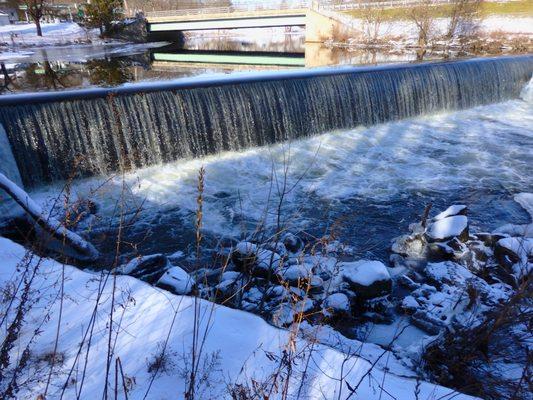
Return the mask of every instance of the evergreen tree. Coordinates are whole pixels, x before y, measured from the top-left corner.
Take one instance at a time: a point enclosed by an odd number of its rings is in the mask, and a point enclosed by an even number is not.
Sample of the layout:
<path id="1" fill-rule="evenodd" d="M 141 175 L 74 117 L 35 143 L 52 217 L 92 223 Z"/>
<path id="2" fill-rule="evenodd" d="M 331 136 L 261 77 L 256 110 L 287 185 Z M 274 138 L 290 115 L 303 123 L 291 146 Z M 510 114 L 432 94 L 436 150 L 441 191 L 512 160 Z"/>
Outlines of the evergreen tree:
<path id="1" fill-rule="evenodd" d="M 123 0 L 92 0 L 91 3 L 86 5 L 86 17 L 89 27 L 98 27 L 102 36 L 103 36 L 109 33 L 112 27 L 112 23 L 118 19 L 120 19 L 123 5 Z"/>

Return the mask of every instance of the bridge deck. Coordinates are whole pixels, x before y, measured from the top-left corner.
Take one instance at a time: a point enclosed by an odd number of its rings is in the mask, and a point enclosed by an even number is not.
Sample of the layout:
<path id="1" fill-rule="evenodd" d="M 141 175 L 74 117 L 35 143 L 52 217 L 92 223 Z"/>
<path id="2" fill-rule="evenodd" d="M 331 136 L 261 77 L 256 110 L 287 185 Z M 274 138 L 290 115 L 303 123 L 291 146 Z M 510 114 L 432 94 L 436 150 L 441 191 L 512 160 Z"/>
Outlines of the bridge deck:
<path id="1" fill-rule="evenodd" d="M 277 17 L 289 17 L 305 15 L 307 12 L 307 8 L 276 9 L 236 10 L 232 8 L 219 8 L 215 9 L 197 10 L 177 10 L 149 12 L 146 17 L 150 24 L 170 22 L 208 21 L 216 20 L 243 19 Z"/>

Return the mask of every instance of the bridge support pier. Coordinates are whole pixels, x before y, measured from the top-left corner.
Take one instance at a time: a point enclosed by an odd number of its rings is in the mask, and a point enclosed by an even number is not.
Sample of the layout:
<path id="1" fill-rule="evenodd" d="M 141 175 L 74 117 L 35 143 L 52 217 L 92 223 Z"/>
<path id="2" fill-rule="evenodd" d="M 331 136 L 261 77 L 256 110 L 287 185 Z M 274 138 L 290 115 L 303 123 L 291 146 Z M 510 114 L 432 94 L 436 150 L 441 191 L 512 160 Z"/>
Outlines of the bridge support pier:
<path id="1" fill-rule="evenodd" d="M 306 15 L 306 42 L 311 43 L 320 43 L 327 39 L 332 38 L 334 33 L 335 27 L 337 27 L 341 24 L 339 22 L 333 19 L 313 10 L 314 9 L 308 9 Z"/>

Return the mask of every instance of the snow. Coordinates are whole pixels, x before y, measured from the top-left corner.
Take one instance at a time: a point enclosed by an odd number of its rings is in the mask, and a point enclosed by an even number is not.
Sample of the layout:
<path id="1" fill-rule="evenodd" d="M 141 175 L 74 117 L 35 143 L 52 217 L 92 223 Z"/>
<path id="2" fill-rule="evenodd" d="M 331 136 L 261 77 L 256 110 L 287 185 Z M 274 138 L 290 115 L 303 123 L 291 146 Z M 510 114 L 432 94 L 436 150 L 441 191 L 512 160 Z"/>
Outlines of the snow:
<path id="1" fill-rule="evenodd" d="M 388 269 L 381 261 L 371 261 L 363 260 L 358 262 L 341 263 L 340 266 L 341 271 L 344 278 L 349 281 L 364 286 L 370 286 L 374 283 L 380 281 L 386 281 L 391 279 Z"/>
<path id="2" fill-rule="evenodd" d="M 113 331 L 114 357 L 120 357 L 125 375 L 135 380 L 127 396 L 134 400 L 144 397 L 150 377 L 147 365 L 160 351 L 161 343 L 168 337 L 169 348 L 167 354 L 175 365 L 182 365 L 192 341 L 194 298 L 173 295 L 128 276 L 116 276 L 116 286 L 118 293 L 117 302 L 121 302 L 120 323 L 123 328 Z M 257 316 L 199 300 L 200 315 L 214 315 L 210 318 L 201 318 L 200 332 L 205 332 L 207 321 L 211 323 L 204 347 L 204 356 L 218 354 L 219 368 L 211 371 L 209 397 L 224 399 L 229 397 L 225 391 L 227 382 L 250 383 L 252 378 L 262 382 L 278 367 L 274 357 L 280 357 L 288 342 L 290 332 L 272 327 Z M 69 266 L 64 266 L 65 279 L 61 330 L 57 349 L 64 355 L 64 361 L 52 376 L 50 398 L 57 398 L 67 372 L 74 364 L 77 350 L 85 331 L 89 326 L 96 302 L 98 306 L 90 349 L 87 354 L 87 372 L 80 399 L 101 398 L 106 367 L 111 286 L 110 280 L 106 286 L 102 275 L 83 272 Z M 32 354 L 39 356 L 53 349 L 60 305 L 58 301 L 59 282 L 63 266 L 51 260 L 42 260 L 34 285 L 40 290 L 34 306 L 28 313 L 16 347 L 21 348 L 32 339 Z M 350 382 L 354 386 L 369 369 L 370 363 L 363 358 L 347 355 L 323 344 L 314 344 L 304 389 L 308 398 L 348 398 L 345 382 Z M 0 274 L 0 284 L 4 287 L 18 278 L 17 264 L 23 259 L 26 252 L 22 247 L 4 238 L 0 238 L 0 259 L 4 260 Z M 184 391 L 185 382 L 177 370 L 157 374 L 148 398 L 174 398 Z M 417 381 L 399 376 L 390 364 L 384 380 L 384 390 L 402 399 L 413 399 Z M 376 399 L 381 397 L 380 385 L 384 372 L 376 368 L 363 382 L 357 393 L 357 398 Z M 420 385 L 420 398 L 434 399 L 453 395 L 457 399 L 470 399 L 470 396 L 456 394 L 451 390 L 422 381 Z M 45 378 L 23 387 L 17 398 L 22 400 L 35 398 L 44 391 Z M 68 385 L 64 398 L 75 398 L 79 385 Z M 294 396 L 301 380 L 295 377 L 290 386 L 290 391 Z M 295 344 L 297 352 L 307 348 L 306 341 L 298 339 Z M 35 324 L 43 322 L 39 334 L 34 337 Z M 43 308 L 50 307 L 50 318 L 43 317 Z M 301 365 L 297 362 L 294 373 L 301 373 Z M 112 373 L 109 384 L 110 390 L 114 387 L 114 378 Z M 103 287 L 103 295 L 97 299 L 98 287 Z M 83 360 L 78 360 L 78 367 L 83 368 Z M 119 396 L 123 396 L 122 388 L 119 384 Z M 339 397 L 339 386 L 343 389 Z"/>
<path id="3" fill-rule="evenodd" d="M 334 312 L 349 312 L 350 308 L 350 303 L 348 298 L 345 294 L 341 293 L 335 293 L 330 295 L 324 300 L 323 305 L 324 308 L 327 312 L 329 308 Z"/>
<path id="4" fill-rule="evenodd" d="M 436 221 L 441 220 L 448 217 L 457 215 L 465 212 L 468 206 L 464 205 L 453 205 L 449 207 L 444 211 L 435 216 L 434 219 Z"/>
<path id="5" fill-rule="evenodd" d="M 514 196 L 514 200 L 522 206 L 528 213 L 533 223 L 533 193 L 520 193 Z"/>
<path id="6" fill-rule="evenodd" d="M 256 254 L 257 254 L 258 249 L 257 245 L 254 244 L 249 242 L 239 242 L 236 247 L 235 251 L 245 256 L 252 256 Z"/>
<path id="7" fill-rule="evenodd" d="M 167 286 L 172 288 L 174 293 L 178 294 L 185 295 L 190 293 L 195 282 L 193 278 L 189 276 L 187 272 L 180 267 L 174 266 L 165 272 L 162 277 L 158 280 L 157 285 L 162 285 Z"/>
<path id="8" fill-rule="evenodd" d="M 75 23 L 65 22 L 58 23 L 42 23 L 43 37 L 37 37 L 35 23 L 0 26 L 0 43 L 4 42 L 11 45 L 27 47 L 32 46 L 38 46 L 61 45 L 77 43 L 84 43 L 98 41 L 98 30 L 91 30 L 87 31 Z"/>
<path id="9" fill-rule="evenodd" d="M 428 230 L 427 234 L 431 239 L 436 240 L 444 240 L 459 236 L 467 229 L 468 225 L 468 221 L 467 217 L 462 215 L 458 215 L 445 218 L 438 220 L 431 224 Z"/>
<path id="10" fill-rule="evenodd" d="M 134 272 L 138 269 L 140 265 L 159 259 L 164 256 L 161 254 L 152 254 L 154 255 L 143 256 L 137 257 L 133 259 L 126 264 L 120 266 L 116 268 L 116 272 L 126 275 L 132 274 Z"/>
<path id="11" fill-rule="evenodd" d="M 518 256 L 522 262 L 527 262 L 528 257 L 533 257 L 533 238 L 523 238 L 510 237 L 498 240 L 498 245 L 499 245 L 509 250 Z"/>
<path id="12" fill-rule="evenodd" d="M 80 253 L 79 256 L 84 257 L 90 260 L 94 260 L 99 257 L 99 253 L 90 243 L 86 241 L 77 234 L 67 229 L 57 220 L 44 212 L 40 205 L 35 202 L 27 193 L 3 174 L 0 172 L 0 190 L 5 190 L 29 215 L 38 225 L 46 229 L 46 232 L 62 239 L 66 245 L 71 247 L 76 251 Z"/>

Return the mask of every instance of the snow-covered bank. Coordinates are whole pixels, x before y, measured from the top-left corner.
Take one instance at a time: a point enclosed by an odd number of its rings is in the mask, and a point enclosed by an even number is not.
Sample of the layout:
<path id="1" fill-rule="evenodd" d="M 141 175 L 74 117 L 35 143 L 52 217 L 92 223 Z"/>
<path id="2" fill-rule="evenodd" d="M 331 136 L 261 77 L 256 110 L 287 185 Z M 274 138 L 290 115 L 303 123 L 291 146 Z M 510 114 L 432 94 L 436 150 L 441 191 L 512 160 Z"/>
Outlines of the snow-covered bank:
<path id="1" fill-rule="evenodd" d="M 111 278 L 105 286 L 102 275 L 86 273 L 50 260 L 39 260 L 33 257 L 29 271 L 40 262 L 38 273 L 32 285 L 32 307 L 26 314 L 20 337 L 11 353 L 13 361 L 17 360 L 21 350 L 29 343 L 30 367 L 21 374 L 29 384 L 21 386 L 18 399 L 33 399 L 44 392 L 50 365 L 46 362 L 53 350 L 62 305 L 57 351 L 62 360 L 55 365 L 47 398 L 59 398 L 64 384 L 68 382 L 63 398 L 72 398 L 81 390 L 81 399 L 92 399 L 101 396 L 104 387 L 109 335 L 108 329 L 112 286 Z M 179 398 L 184 391 L 185 382 L 180 373 L 189 359 L 192 335 L 194 301 L 191 297 L 174 296 L 133 278 L 117 276 L 114 330 L 111 337 L 114 349 L 112 364 L 114 368 L 116 358 L 120 358 L 127 381 L 129 399 L 143 399 L 151 377 L 149 366 L 160 351 L 161 345 L 169 334 L 168 360 L 165 368 L 156 377 L 148 398 Z M 211 369 L 202 399 L 229 398 L 225 385 L 235 383 L 264 382 L 279 366 L 277 361 L 289 342 L 289 332 L 272 327 L 256 316 L 201 301 L 202 326 L 211 321 L 203 355 L 218 354 L 215 368 Z M 387 372 L 377 369 L 365 376 L 371 364 L 362 358 L 346 354 L 317 343 L 313 348 L 301 398 L 348 398 L 351 390 L 363 378 L 354 398 L 377 399 L 386 395 L 401 399 L 466 399 L 470 397 L 439 386 L 401 377 L 391 363 Z M 3 289 L 20 280 L 25 269 L 25 249 L 0 237 L 0 283 Z M 296 366 L 289 390 L 295 395 L 302 380 L 303 363 Z M 83 339 L 86 331 L 92 332 L 90 350 Z M 64 271 L 64 301 L 60 303 L 61 278 Z M 306 354 L 306 341 L 299 339 L 296 346 Z M 112 372 L 108 387 L 113 390 L 116 378 Z M 84 364 L 86 368 L 83 387 L 81 383 Z M 96 296 L 104 284 L 101 298 Z M 95 318 L 91 318 L 98 302 Z M 80 343 L 84 343 L 77 359 Z M 123 393 L 121 381 L 118 391 Z"/>
<path id="2" fill-rule="evenodd" d="M 98 30 L 90 29 L 85 29 L 75 23 L 61 22 L 63 23 L 46 23 L 42 24 L 43 36 L 41 37 L 37 36 L 35 24 L 25 24 L 9 25 L 0 27 L 0 42 L 12 47 L 48 46 L 59 45 L 88 43 L 101 41 Z"/>

